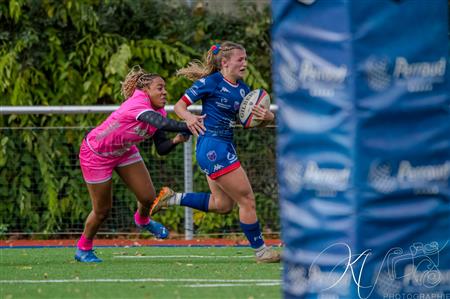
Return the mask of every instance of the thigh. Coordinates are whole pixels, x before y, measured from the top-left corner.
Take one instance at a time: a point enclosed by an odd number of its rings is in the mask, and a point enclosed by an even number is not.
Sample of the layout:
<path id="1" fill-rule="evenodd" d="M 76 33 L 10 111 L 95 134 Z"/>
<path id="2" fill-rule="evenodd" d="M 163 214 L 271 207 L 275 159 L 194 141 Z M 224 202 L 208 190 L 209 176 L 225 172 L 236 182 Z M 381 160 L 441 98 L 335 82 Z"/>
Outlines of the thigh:
<path id="1" fill-rule="evenodd" d="M 88 190 L 89 194 L 91 198 L 93 211 L 97 213 L 104 213 L 110 210 L 112 206 L 112 180 L 109 180 L 106 182 L 95 184 L 86 183 Z"/>
<path id="2" fill-rule="evenodd" d="M 149 173 L 143 161 L 141 160 L 134 163 L 123 166 L 117 167 L 115 169 L 116 171 L 127 186 L 136 196 L 140 200 L 152 200 L 156 197 L 154 186 Z"/>
<path id="3" fill-rule="evenodd" d="M 251 185 L 245 171 L 241 166 L 233 171 L 225 174 L 221 176 L 214 180 L 216 186 L 218 186 L 227 196 L 233 200 L 238 203 L 249 200 L 249 199 L 253 201 L 254 197 Z"/>
<path id="4" fill-rule="evenodd" d="M 79 159 L 83 177 L 87 184 L 96 184 L 103 183 L 109 180 L 111 180 L 112 176 L 113 170 L 116 164 L 117 158 L 111 157 L 108 158 L 99 156 L 93 152 L 87 145 L 84 139 L 80 148 Z"/>

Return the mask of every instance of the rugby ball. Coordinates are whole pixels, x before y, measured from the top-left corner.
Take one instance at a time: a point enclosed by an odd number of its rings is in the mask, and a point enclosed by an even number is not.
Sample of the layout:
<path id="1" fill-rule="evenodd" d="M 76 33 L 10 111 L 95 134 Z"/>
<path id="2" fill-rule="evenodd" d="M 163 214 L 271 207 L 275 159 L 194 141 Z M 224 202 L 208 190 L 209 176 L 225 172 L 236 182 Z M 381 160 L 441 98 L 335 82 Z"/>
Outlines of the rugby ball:
<path id="1" fill-rule="evenodd" d="M 270 109 L 270 97 L 268 93 L 263 89 L 255 89 L 245 96 L 241 103 L 238 116 L 240 121 L 244 128 L 250 128 L 255 127 L 261 124 L 262 120 L 253 119 L 254 115 L 252 113 L 252 108 L 256 105 L 260 105 L 267 109 Z"/>

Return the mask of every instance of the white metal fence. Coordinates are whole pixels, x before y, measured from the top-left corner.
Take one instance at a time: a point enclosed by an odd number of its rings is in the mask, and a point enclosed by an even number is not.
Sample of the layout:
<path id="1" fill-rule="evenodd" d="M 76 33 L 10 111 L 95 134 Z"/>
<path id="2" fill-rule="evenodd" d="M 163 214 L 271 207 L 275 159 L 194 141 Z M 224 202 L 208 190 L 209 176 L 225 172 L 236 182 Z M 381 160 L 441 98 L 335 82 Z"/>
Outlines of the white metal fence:
<path id="1" fill-rule="evenodd" d="M 70 152 L 72 159 L 64 166 L 52 171 L 54 176 L 60 185 L 48 183 L 58 192 L 54 204 L 62 210 L 52 214 L 59 215 L 50 229 L 44 226 L 39 229 L 30 229 L 26 222 L 30 215 L 41 217 L 37 221 L 45 221 L 52 213 L 46 210 L 51 204 L 41 203 L 47 200 L 46 190 L 40 187 L 41 179 L 30 182 L 30 190 L 21 193 L 11 189 L 22 182 L 13 179 L 0 181 L 0 195 L 5 208 L 0 210 L 0 234 L 35 234 L 43 233 L 60 234 L 81 232 L 86 212 L 73 212 L 73 202 L 65 208 L 65 200 L 69 202 L 73 196 L 73 190 L 79 188 L 84 195 L 81 205 L 89 204 L 88 197 L 78 169 L 77 152 Z M 275 128 L 245 130 L 236 127 L 235 132 L 239 155 L 252 183 L 257 200 L 260 198 L 258 215 L 266 232 L 279 233 L 278 206 L 278 197 L 275 164 Z M 191 192 L 208 192 L 206 181 L 193 160 L 194 140 L 190 142 L 184 143 L 183 149 L 179 149 L 162 159 L 157 159 L 151 156 L 151 144 L 147 143 L 140 147 L 157 189 L 163 185 L 171 184 L 177 186 L 178 191 Z M 239 231 L 236 212 L 227 216 L 198 213 L 186 208 L 181 212 L 178 208 L 158 216 L 159 220 L 181 234 L 186 239 L 192 239 L 194 234 L 211 233 L 223 234 Z M 0 115 L 22 115 L 87 114 L 110 113 L 119 106 L 0 106 Z M 120 194 L 114 199 L 112 215 L 101 232 L 105 234 L 124 233 L 132 231 L 131 215 L 134 208 L 134 200 L 120 183 L 113 192 Z M 22 151 L 18 136 L 32 132 L 40 135 L 49 133 L 52 138 L 59 135 L 82 136 L 87 128 L 81 127 L 6 127 L 0 128 L 0 136 L 15 144 L 18 152 Z M 24 158 L 18 153 L 19 165 L 31 164 L 29 172 L 38 172 L 44 182 L 46 174 L 36 168 L 50 168 L 42 164 L 42 159 L 32 157 Z M 10 216 L 11 205 L 20 210 L 14 218 Z M 195 105 L 188 108 L 195 113 L 201 112 L 201 107 Z M 174 223 L 173 219 L 184 219 L 183 233 L 180 223 Z M 204 228 L 203 223 L 215 223 L 213 228 Z M 10 173 L 11 169 L 4 165 L 2 172 Z M 173 106 L 169 105 L 165 107 L 169 113 L 173 112 Z M 276 111 L 277 107 L 272 105 L 271 110 Z M 67 184 L 77 186 L 70 189 Z M 6 145 L 2 144 L 3 150 L 7 150 Z M 35 209 L 35 213 L 29 213 L 31 209 Z M 183 165 L 182 169 L 174 165 Z M 194 179 L 199 183 L 194 186 Z M 259 153 L 257 149 L 265 149 Z M 72 177 L 80 175 L 77 179 Z"/>

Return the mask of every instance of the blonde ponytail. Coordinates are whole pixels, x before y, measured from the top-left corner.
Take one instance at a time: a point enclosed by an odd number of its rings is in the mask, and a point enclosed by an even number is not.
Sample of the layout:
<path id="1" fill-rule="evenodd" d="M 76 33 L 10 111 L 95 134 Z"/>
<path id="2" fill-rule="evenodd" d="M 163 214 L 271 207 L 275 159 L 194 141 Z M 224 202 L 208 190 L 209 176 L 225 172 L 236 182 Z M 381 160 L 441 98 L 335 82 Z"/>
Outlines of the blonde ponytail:
<path id="1" fill-rule="evenodd" d="M 204 54 L 203 61 L 195 60 L 189 63 L 188 66 L 177 71 L 177 75 L 183 76 L 192 81 L 194 81 L 207 76 L 213 73 L 221 70 L 221 65 L 222 59 L 226 59 L 230 58 L 232 49 L 246 50 L 242 45 L 232 42 L 226 41 L 221 44 L 214 45 Z"/>

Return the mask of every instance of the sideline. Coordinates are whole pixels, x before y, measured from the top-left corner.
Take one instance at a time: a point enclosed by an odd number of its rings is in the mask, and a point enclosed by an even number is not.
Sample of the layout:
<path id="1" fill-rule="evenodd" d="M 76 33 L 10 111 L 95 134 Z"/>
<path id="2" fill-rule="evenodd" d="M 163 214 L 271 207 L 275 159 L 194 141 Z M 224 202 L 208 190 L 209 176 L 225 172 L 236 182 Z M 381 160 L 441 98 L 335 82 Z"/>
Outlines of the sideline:
<path id="1" fill-rule="evenodd" d="M 188 279 L 149 278 L 135 279 L 123 279 L 119 278 L 115 279 L 99 278 L 97 279 L 57 279 L 35 280 L 0 280 L 0 284 L 38 284 L 61 283 L 125 283 L 148 282 L 152 282 L 185 283 L 181 286 L 194 288 L 199 287 L 230 287 L 237 286 L 247 287 L 252 285 L 257 286 L 276 286 L 281 285 L 281 280 L 277 279 L 198 279 L 200 278 Z"/>
<path id="2" fill-rule="evenodd" d="M 187 246 L 188 247 L 226 247 L 230 246 L 235 247 L 243 247 L 249 246 L 248 241 L 244 240 L 216 239 L 204 239 L 182 240 L 170 239 L 166 240 L 148 239 L 95 239 L 95 247 L 139 247 L 146 246 L 169 247 Z M 78 239 L 65 239 L 61 240 L 0 240 L 0 249 L 17 248 L 32 248 L 55 247 L 74 247 Z M 278 247 L 282 247 L 283 245 L 281 240 L 277 239 L 266 239 L 265 241 L 267 245 Z"/>

